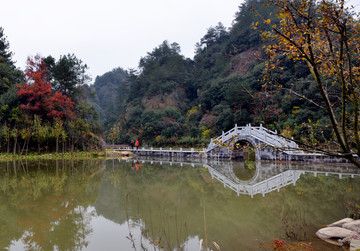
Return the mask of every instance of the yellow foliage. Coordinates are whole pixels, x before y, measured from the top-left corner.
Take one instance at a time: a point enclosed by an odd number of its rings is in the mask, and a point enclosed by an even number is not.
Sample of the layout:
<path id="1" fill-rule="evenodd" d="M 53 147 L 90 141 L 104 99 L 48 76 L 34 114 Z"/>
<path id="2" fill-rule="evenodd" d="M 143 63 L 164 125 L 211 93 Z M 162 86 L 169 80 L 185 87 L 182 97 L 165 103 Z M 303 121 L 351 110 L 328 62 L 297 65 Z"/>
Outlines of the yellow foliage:
<path id="1" fill-rule="evenodd" d="M 199 129 L 202 131 L 202 137 L 205 139 L 210 139 L 211 129 L 206 128 L 208 127 L 203 126 Z"/>
<path id="2" fill-rule="evenodd" d="M 266 20 L 265 19 L 263 23 L 266 24 L 270 24 L 271 22 L 271 20 L 269 19 Z"/>

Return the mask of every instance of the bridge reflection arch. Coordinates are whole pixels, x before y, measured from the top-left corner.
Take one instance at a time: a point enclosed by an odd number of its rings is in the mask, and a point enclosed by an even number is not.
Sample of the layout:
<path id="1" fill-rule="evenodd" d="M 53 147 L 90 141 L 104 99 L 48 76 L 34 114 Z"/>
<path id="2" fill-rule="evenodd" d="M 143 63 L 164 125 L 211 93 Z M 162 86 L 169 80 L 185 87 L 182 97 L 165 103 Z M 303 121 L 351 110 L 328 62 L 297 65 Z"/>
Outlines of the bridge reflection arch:
<path id="1" fill-rule="evenodd" d="M 257 162 L 255 162 L 251 163 L 255 165 L 255 169 L 250 178 L 246 179 L 245 180 L 243 175 L 242 177 L 233 169 L 242 168 L 246 168 L 245 166 L 245 162 L 237 162 L 229 161 L 227 162 L 219 162 L 222 164 L 205 164 L 205 168 L 206 166 L 210 173 L 210 174 L 219 173 L 215 176 L 224 176 L 224 177 L 220 179 L 224 180 L 227 179 L 236 183 L 245 185 L 254 183 L 258 178 L 260 169 L 256 167 Z M 214 178 L 213 176 L 212 174 L 212 178 Z M 235 165 L 233 164 L 236 163 Z"/>

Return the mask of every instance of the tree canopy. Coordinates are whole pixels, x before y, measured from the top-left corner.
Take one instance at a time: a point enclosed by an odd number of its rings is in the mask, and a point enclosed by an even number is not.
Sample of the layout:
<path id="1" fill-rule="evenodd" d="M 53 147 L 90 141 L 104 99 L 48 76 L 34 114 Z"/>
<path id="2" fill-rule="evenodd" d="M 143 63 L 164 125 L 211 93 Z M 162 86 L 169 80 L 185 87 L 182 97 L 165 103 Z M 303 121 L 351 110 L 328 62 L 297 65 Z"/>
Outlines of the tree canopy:
<path id="1" fill-rule="evenodd" d="M 0 145 L 0 152 L 24 153 L 30 151 L 59 151 L 60 145 L 63 151 L 70 150 L 100 149 L 101 145 L 99 125 L 97 113 L 88 97 L 89 93 L 87 86 L 89 78 L 86 72 L 87 66 L 74 55 L 61 56 L 58 61 L 50 56 L 44 58 L 39 55 L 28 58 L 27 65 L 24 72 L 16 68 L 11 58 L 13 54 L 10 49 L 2 28 L 0 27 Z M 86 117 L 84 114 L 86 109 Z"/>
<path id="2" fill-rule="evenodd" d="M 88 68 L 86 64 L 85 64 L 73 54 L 64 55 L 59 57 L 61 58 L 57 61 L 51 56 L 44 58 L 44 66 L 47 67 L 47 75 L 52 85 L 53 89 L 72 98 L 74 100 L 78 100 L 79 91 L 80 87 L 84 85 L 89 83 L 90 79 L 86 72 Z"/>
<path id="3" fill-rule="evenodd" d="M 30 114 L 35 114 L 42 118 L 56 118 L 56 117 L 64 119 L 65 117 L 71 119 L 73 118 L 73 112 L 72 110 L 74 103 L 71 98 L 57 91 L 52 92 L 50 80 L 48 80 L 46 67 L 44 63 L 44 59 L 38 55 L 33 58 L 28 58 L 28 64 L 25 71 L 26 81 L 23 85 L 18 85 L 19 89 L 17 93 L 20 99 L 21 103 L 19 107 Z"/>

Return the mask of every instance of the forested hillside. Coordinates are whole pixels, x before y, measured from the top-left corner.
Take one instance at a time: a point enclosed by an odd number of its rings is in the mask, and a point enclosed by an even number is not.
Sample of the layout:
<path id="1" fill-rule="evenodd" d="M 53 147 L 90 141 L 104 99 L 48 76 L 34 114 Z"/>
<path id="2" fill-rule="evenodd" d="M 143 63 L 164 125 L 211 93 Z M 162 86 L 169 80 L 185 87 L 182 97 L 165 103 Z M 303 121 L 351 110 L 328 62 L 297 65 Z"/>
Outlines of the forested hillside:
<path id="1" fill-rule="evenodd" d="M 199 147 L 207 145 L 211 138 L 238 125 L 261 124 L 270 129 L 279 131 L 283 136 L 293 138 L 305 146 L 316 146 L 320 152 L 325 148 L 334 155 L 351 156 L 355 149 L 360 155 L 359 121 L 358 117 L 360 104 L 358 83 L 360 78 L 358 45 L 360 29 L 359 21 L 347 10 L 331 2 L 315 3 L 305 0 L 297 5 L 287 0 L 268 4 L 270 0 L 246 0 L 237 11 L 232 26 L 227 28 L 220 23 L 211 26 L 195 46 L 195 55 L 193 59 L 183 57 L 179 43 L 165 40 L 141 59 L 136 69 L 125 70 L 119 67 L 96 78 L 92 86 L 86 71 L 88 66 L 72 54 L 64 55 L 59 58 L 35 56 L 29 58 L 24 73 L 16 68 L 3 30 L 0 26 L 0 152 L 24 153 L 30 151 L 54 151 L 98 149 L 102 147 L 102 139 L 112 143 L 128 144 L 132 140 L 140 140 L 142 145 Z M 299 15 L 291 24 L 291 10 L 293 15 Z M 313 39 L 315 44 L 301 44 Z M 286 4 L 286 8 L 278 8 L 277 4 Z M 318 58 L 311 58 L 315 52 Z M 303 31 L 299 33 L 299 23 Z M 343 14 L 342 20 L 336 17 Z M 323 43 L 327 35 L 327 44 Z"/>
<path id="2" fill-rule="evenodd" d="M 318 122 L 318 130 L 322 130 L 324 134 L 329 132 L 327 119 L 317 106 L 305 100 L 301 95 L 296 95 L 297 90 L 305 91 L 306 96 L 316 99 L 318 95 L 306 64 L 284 60 L 282 64 L 283 70 L 274 71 L 270 76 L 273 82 L 281 84 L 283 88 L 278 88 L 274 85 L 265 87 L 263 81 L 266 55 L 262 52 L 263 41 L 260 36 L 260 32 L 252 27 L 256 22 L 260 23 L 258 29 L 266 30 L 270 28 L 263 24 L 263 20 L 271 19 L 274 23 L 278 22 L 274 16 L 276 9 L 270 6 L 264 6 L 265 1 L 249 0 L 240 6 L 236 14 L 232 27 L 226 28 L 220 23 L 209 28 L 207 32 L 196 45 L 196 53 L 193 60 L 182 56 L 179 44 L 165 41 L 139 61 L 139 70 L 129 72 L 125 83 L 123 76 L 111 83 L 119 82 L 116 96 L 122 96 L 116 103 L 115 113 L 117 120 L 110 129 L 109 124 L 105 119 L 107 140 L 126 144 L 132 139 L 140 139 L 143 143 L 153 145 L 182 145 L 195 146 L 206 145 L 210 138 L 232 128 L 235 124 L 242 125 L 249 123 L 256 125 L 262 124 L 271 129 L 278 129 L 288 136 L 298 137 L 302 134 L 311 134 L 311 128 L 307 125 L 308 120 Z M 114 86 L 109 83 L 109 89 L 101 91 L 95 81 L 98 97 L 103 96 Z M 105 79 L 109 74 L 115 76 L 112 71 L 100 77 Z M 99 99 L 99 105 L 105 108 L 106 104 Z M 109 94 L 106 100 L 112 100 Z"/>
<path id="3" fill-rule="evenodd" d="M 125 100 L 128 95 L 128 91 L 127 80 L 128 76 L 128 72 L 119 67 L 113 70 L 95 78 L 94 86 L 92 86 L 95 90 L 96 96 L 91 98 L 96 107 L 100 115 L 101 120 L 103 123 L 103 129 L 108 130 L 117 121 L 120 107 L 122 106 Z"/>

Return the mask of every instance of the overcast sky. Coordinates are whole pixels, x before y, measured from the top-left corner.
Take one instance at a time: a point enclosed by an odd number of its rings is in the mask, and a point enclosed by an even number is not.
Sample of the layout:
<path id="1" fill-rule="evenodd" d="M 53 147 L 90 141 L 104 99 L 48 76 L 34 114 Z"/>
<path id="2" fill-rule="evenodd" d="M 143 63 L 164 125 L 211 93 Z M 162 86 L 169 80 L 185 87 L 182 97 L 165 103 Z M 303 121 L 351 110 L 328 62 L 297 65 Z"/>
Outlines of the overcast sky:
<path id="1" fill-rule="evenodd" d="M 44 57 L 50 55 L 58 59 L 62 55 L 73 53 L 90 67 L 89 72 L 93 79 L 97 76 L 118 67 L 126 69 L 137 67 L 139 60 L 165 40 L 179 43 L 183 55 L 193 58 L 195 45 L 205 34 L 210 26 L 216 26 L 218 22 L 222 22 L 226 27 L 230 27 L 239 6 L 243 0 L 103 0 L 99 1 L 89 0 L 63 0 L 59 1 L 43 0 L 0 0 L 1 8 L 0 23 L 10 44 L 10 50 L 15 53 L 13 59 L 17 61 L 17 66 L 24 69 L 27 56 L 33 56 L 38 53 Z M 359 0 L 350 0 L 359 10 Z"/>
<path id="2" fill-rule="evenodd" d="M 42 56 L 51 55 L 57 59 L 62 55 L 73 53 L 90 67 L 89 72 L 93 79 L 116 67 L 121 67 L 125 69 L 137 67 L 140 58 L 145 56 L 165 40 L 179 43 L 183 55 L 192 58 L 194 53 L 195 45 L 205 34 L 210 26 L 216 26 L 218 22 L 222 22 L 226 27 L 230 27 L 238 8 L 242 1 L 230 0 L 103 0 L 99 1 L 87 0 L 63 0 L 59 1 L 41 0 L 0 0 L 1 6 L 0 23 L 10 44 L 10 50 L 15 53 L 13 59 L 17 61 L 17 66 L 24 69 L 26 58 L 38 53 Z"/>

